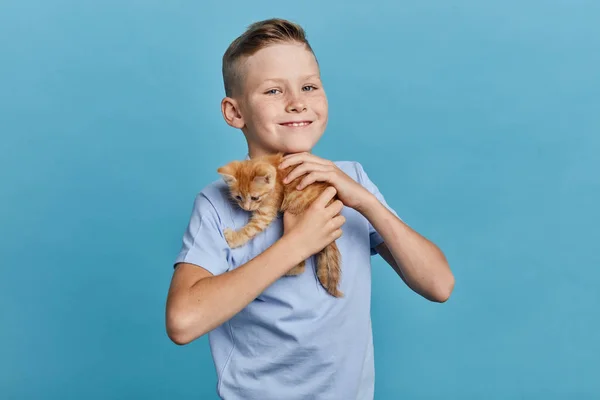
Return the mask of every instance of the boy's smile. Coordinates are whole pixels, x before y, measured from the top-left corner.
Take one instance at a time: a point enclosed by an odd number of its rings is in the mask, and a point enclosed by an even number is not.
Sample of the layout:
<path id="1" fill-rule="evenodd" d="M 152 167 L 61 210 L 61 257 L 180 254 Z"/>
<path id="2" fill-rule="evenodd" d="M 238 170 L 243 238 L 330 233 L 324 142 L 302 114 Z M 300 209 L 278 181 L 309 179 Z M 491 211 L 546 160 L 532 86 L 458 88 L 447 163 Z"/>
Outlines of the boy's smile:
<path id="1" fill-rule="evenodd" d="M 320 77 L 318 64 L 312 52 L 307 49 L 304 44 L 292 43 L 284 43 L 271 45 L 242 60 L 239 66 L 241 78 L 239 93 L 232 97 L 223 99 L 223 115 L 230 125 L 242 129 L 248 141 L 248 150 L 250 157 L 279 152 L 289 153 L 310 152 L 324 132 L 328 117 L 328 107 L 327 98 Z"/>
<path id="2" fill-rule="evenodd" d="M 311 124 L 313 122 L 311 121 L 302 121 L 296 122 L 292 121 L 292 122 L 281 123 L 280 125 L 282 125 L 288 127 L 305 127 Z"/>

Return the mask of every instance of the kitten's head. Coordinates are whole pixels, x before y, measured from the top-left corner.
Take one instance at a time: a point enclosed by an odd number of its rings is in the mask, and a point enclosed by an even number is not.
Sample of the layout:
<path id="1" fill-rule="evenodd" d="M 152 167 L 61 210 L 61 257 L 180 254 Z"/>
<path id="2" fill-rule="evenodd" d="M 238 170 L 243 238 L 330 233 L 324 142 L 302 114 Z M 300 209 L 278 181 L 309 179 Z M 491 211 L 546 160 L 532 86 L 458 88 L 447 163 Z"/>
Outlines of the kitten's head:
<path id="1" fill-rule="evenodd" d="M 245 161 L 233 161 L 219 168 L 217 171 L 228 185 L 232 199 L 237 202 L 242 209 L 249 211 L 253 211 L 259 208 L 261 204 L 272 192 L 275 186 L 275 182 L 277 171 L 274 166 L 264 161 L 259 161 L 247 160 Z"/>

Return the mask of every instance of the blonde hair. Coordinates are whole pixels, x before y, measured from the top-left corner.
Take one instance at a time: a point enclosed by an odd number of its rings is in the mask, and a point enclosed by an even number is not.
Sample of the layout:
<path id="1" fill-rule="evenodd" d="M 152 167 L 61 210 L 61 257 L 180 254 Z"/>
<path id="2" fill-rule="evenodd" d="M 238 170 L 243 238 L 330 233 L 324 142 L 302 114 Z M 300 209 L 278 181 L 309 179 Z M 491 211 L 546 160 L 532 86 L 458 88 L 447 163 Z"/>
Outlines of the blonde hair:
<path id="1" fill-rule="evenodd" d="M 243 58 L 250 56 L 269 45 L 283 43 L 295 43 L 304 44 L 309 51 L 315 55 L 308 41 L 304 30 L 300 25 L 284 19 L 273 18 L 252 23 L 244 33 L 235 39 L 229 46 L 223 56 L 222 65 L 222 70 L 225 92 L 226 96 L 231 96 L 237 93 L 241 87 L 242 75 L 240 65 L 239 65 Z"/>

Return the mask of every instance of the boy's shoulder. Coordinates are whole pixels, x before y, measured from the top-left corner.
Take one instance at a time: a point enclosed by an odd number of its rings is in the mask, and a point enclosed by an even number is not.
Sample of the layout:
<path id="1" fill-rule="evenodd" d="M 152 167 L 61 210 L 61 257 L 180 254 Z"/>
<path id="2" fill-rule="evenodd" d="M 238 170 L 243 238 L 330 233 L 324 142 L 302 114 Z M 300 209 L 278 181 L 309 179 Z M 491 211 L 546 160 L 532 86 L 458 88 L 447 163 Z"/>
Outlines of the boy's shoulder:
<path id="1" fill-rule="evenodd" d="M 201 195 L 213 200 L 218 201 L 222 201 L 227 200 L 228 196 L 228 188 L 225 182 L 221 179 L 216 179 L 209 183 L 200 190 L 197 195 L 201 197 Z"/>
<path id="2" fill-rule="evenodd" d="M 360 162 L 356 161 L 336 161 L 333 163 L 345 173 L 359 183 L 364 185 L 366 174 L 363 167 Z"/>
<path id="3" fill-rule="evenodd" d="M 233 209 L 228 187 L 222 179 L 216 179 L 209 183 L 198 192 L 196 192 L 193 208 L 193 213 L 205 218 L 211 218 L 220 225 L 227 216 L 231 214 Z"/>
<path id="4" fill-rule="evenodd" d="M 354 169 L 358 163 L 357 161 L 353 161 L 347 160 L 349 161 L 333 161 L 335 165 L 342 169 Z"/>
<path id="5" fill-rule="evenodd" d="M 362 169 L 362 167 L 358 161 L 334 161 L 334 164 L 343 171 L 347 174 L 352 177 L 356 177 L 359 173 L 359 169 Z"/>

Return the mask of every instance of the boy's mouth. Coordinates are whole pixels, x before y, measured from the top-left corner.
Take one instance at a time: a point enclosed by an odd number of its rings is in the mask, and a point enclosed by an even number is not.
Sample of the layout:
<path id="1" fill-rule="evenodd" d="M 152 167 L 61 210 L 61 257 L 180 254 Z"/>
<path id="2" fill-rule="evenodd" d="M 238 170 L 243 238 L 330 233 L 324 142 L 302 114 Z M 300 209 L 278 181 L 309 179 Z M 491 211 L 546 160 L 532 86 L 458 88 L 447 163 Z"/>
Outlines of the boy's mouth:
<path id="1" fill-rule="evenodd" d="M 280 125 L 288 127 L 304 127 L 309 125 L 313 122 L 311 121 L 298 121 L 296 122 L 289 122 L 281 123 Z"/>

